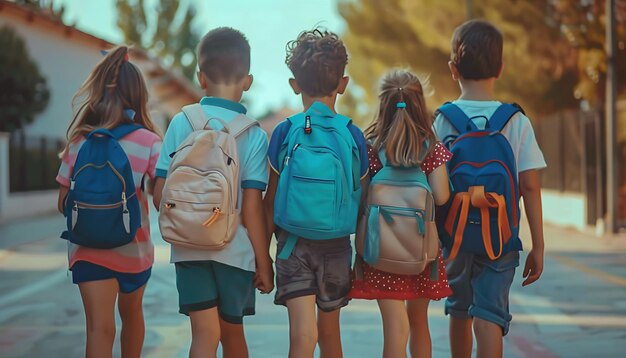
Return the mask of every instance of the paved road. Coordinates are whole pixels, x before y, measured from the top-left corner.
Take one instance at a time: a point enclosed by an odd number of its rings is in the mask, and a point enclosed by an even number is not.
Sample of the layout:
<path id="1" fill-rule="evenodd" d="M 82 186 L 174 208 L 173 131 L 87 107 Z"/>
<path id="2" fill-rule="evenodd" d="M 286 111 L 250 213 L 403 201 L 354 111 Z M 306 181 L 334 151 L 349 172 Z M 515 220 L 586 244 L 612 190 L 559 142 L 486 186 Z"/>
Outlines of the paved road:
<path id="1" fill-rule="evenodd" d="M 538 284 L 521 289 L 521 272 L 517 275 L 511 297 L 514 320 L 505 344 L 506 357 L 626 357 L 626 237 L 598 238 L 568 230 L 546 227 L 548 242 L 545 274 Z M 46 217 L 0 227 L 0 357 L 83 357 L 84 319 L 79 294 L 66 269 L 66 247 L 64 241 L 54 238 L 64 224 L 59 217 Z M 176 312 L 177 302 L 173 269 L 168 263 L 168 246 L 157 239 L 156 261 L 144 302 L 147 325 L 144 357 L 186 357 L 190 334 L 188 320 Z M 246 332 L 252 357 L 286 357 L 288 333 L 286 309 L 272 304 L 272 296 L 257 295 L 257 315 L 246 320 Z M 342 314 L 342 333 L 346 357 L 379 357 L 382 351 L 381 322 L 375 302 L 354 300 Z M 433 302 L 429 318 L 433 337 L 434 357 L 448 357 L 447 320 L 442 314 L 442 302 Z"/>

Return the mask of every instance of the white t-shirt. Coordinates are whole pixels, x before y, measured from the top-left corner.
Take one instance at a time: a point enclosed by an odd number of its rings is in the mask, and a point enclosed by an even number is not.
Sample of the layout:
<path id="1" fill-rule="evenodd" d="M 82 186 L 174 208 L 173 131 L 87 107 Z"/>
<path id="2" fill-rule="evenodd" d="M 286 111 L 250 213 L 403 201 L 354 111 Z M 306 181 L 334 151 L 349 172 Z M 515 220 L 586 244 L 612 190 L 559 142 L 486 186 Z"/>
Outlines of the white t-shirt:
<path id="1" fill-rule="evenodd" d="M 517 112 L 503 129 L 502 134 L 506 137 L 510 144 L 515 157 L 518 173 L 528 170 L 545 168 L 547 165 L 536 140 L 530 120 L 524 114 Z M 497 109 L 502 103 L 498 101 L 480 101 L 459 99 L 452 102 L 460 108 L 474 123 L 480 129 L 484 129 L 486 124 L 486 119 L 491 117 Z M 439 139 L 447 146 L 450 141 L 456 138 L 459 134 L 449 121 L 439 114 L 435 120 L 433 127 Z"/>

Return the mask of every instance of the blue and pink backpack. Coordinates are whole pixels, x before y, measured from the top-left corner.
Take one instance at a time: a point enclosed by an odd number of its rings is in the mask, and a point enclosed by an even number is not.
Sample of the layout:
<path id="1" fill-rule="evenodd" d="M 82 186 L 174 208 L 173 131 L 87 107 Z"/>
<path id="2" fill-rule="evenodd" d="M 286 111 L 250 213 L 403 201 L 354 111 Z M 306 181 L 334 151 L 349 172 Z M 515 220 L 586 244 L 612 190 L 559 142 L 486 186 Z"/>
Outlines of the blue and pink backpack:
<path id="1" fill-rule="evenodd" d="M 510 144 L 501 132 L 517 112 L 524 112 L 517 104 L 502 104 L 487 121 L 485 129 L 481 130 L 475 124 L 459 107 L 452 103 L 446 103 L 437 110 L 459 132 L 459 136 L 451 142 L 446 143 L 453 156 L 448 165 L 450 179 L 453 189 L 451 200 L 439 210 L 437 216 L 440 238 L 444 246 L 449 249 L 449 260 L 454 259 L 459 251 L 485 255 L 494 261 L 502 255 L 513 250 L 518 237 L 520 220 L 518 176 L 515 157 Z"/>

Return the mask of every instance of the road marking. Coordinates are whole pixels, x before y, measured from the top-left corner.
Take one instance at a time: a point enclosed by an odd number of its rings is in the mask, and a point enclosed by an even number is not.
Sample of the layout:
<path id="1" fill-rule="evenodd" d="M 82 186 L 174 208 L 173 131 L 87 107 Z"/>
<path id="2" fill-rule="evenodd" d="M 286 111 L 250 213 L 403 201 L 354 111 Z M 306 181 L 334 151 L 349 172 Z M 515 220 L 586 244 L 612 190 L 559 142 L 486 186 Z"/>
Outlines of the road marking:
<path id="1" fill-rule="evenodd" d="M 578 261 L 578 260 L 562 256 L 558 254 L 550 253 L 547 255 L 562 265 L 571 267 L 588 274 L 599 278 L 603 280 L 619 286 L 626 287 L 626 279 L 622 277 L 614 275 L 602 270 L 593 268 L 583 264 Z"/>
<path id="2" fill-rule="evenodd" d="M 25 298 L 32 296 L 36 293 L 47 289 L 62 282 L 67 278 L 67 270 L 63 269 L 54 272 L 43 279 L 17 289 L 0 297 L 0 307 L 18 302 Z"/>

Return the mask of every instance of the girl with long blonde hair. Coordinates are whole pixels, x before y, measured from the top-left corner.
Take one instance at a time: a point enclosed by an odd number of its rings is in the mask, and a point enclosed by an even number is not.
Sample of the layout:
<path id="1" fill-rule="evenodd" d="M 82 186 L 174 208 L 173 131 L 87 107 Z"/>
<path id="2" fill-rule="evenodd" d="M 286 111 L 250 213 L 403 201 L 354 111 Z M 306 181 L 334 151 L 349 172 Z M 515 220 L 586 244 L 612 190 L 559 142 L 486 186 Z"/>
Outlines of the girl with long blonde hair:
<path id="1" fill-rule="evenodd" d="M 437 139 L 432 129 L 432 117 L 426 107 L 424 96 L 424 86 L 417 76 L 407 70 L 393 70 L 383 76 L 380 86 L 378 112 L 373 122 L 365 131 L 365 136 L 369 143 L 368 148 L 370 177 L 374 177 L 383 166 L 379 157 L 379 152 L 384 151 L 389 167 L 420 167 L 427 177 L 436 204 L 440 205 L 446 202 L 449 196 L 448 178 L 445 163 L 451 158 L 451 154 Z M 427 312 L 429 300 L 445 298 L 451 294 L 446 277 L 442 256 L 440 250 L 437 265 L 429 266 L 420 275 L 407 275 L 384 272 L 369 265 L 361 259 L 357 260 L 355 270 L 363 273 L 362 278 L 355 278 L 350 294 L 350 298 L 376 299 L 382 316 L 384 336 L 383 357 L 406 357 L 407 342 L 412 357 L 430 357 L 432 353 L 431 341 L 428 327 Z M 431 281 L 431 267 L 437 267 L 437 281 Z"/>
<path id="2" fill-rule="evenodd" d="M 121 357 L 140 357 L 145 330 L 142 306 L 143 293 L 150 275 L 154 257 L 154 247 L 150 240 L 147 194 L 142 190 L 146 180 L 154 178 L 156 161 L 159 155 L 161 144 L 161 136 L 149 116 L 147 107 L 148 93 L 143 77 L 138 68 L 129 61 L 129 48 L 123 45 L 110 50 L 95 67 L 76 94 L 73 101 L 75 115 L 67 131 L 68 144 L 61 154 L 62 161 L 57 178 L 60 187 L 58 205 L 60 212 L 65 213 L 65 200 L 69 191 L 78 153 L 90 133 L 101 128 L 112 130 L 123 124 L 135 124 L 142 127 L 119 138 L 119 144 L 126 154 L 131 167 L 134 187 L 141 213 L 141 226 L 130 243 L 110 249 L 99 249 L 78 245 L 68 241 L 69 253 L 69 268 L 72 272 L 73 282 L 78 285 L 85 311 L 87 336 L 86 357 L 111 357 L 115 335 L 115 301 L 122 320 L 121 337 Z"/>

